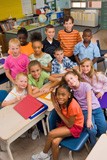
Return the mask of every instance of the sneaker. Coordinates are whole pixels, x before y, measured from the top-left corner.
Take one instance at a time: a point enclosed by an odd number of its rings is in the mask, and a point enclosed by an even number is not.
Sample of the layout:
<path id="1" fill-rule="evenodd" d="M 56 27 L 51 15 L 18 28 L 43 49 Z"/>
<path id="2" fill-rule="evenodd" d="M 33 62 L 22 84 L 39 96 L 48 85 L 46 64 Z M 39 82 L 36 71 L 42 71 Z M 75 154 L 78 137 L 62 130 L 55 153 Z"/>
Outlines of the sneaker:
<path id="1" fill-rule="evenodd" d="M 39 132 L 37 126 L 32 133 L 31 136 L 32 140 L 37 140 L 35 139 L 39 136 Z"/>
<path id="2" fill-rule="evenodd" d="M 40 152 L 40 153 L 32 156 L 32 160 L 50 160 L 50 156 L 49 155 L 42 152 Z"/>

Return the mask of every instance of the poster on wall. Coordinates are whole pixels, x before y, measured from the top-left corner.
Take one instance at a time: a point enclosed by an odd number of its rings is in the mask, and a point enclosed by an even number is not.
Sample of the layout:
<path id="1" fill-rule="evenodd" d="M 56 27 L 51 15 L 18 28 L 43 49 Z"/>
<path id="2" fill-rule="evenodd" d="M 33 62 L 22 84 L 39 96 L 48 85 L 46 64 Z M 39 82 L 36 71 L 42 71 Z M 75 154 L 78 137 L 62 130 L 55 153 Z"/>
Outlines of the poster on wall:
<path id="1" fill-rule="evenodd" d="M 31 0 L 21 0 L 22 6 L 22 10 L 24 15 L 28 15 L 32 14 L 33 10 L 32 12 L 32 7 Z"/>

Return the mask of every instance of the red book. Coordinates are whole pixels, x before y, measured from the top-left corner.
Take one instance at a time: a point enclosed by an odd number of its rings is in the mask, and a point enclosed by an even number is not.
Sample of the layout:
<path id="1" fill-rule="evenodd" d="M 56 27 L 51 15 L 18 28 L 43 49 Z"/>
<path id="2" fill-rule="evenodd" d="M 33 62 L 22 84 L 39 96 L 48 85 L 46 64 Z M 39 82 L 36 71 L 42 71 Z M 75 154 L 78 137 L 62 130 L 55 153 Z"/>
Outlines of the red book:
<path id="1" fill-rule="evenodd" d="M 14 108 L 20 115 L 26 119 L 27 119 L 33 114 L 41 108 L 43 107 L 43 103 L 38 100 L 35 98 L 29 95 L 28 95 L 24 98 L 23 99 L 23 100 L 18 103 Z"/>

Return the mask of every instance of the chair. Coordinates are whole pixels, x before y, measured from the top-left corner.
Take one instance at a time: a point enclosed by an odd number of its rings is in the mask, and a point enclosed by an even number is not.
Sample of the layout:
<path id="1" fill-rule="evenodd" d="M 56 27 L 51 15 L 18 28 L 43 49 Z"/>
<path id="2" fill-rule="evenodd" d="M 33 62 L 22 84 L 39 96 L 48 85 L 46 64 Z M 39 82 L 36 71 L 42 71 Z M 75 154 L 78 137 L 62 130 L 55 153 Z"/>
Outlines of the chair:
<path id="1" fill-rule="evenodd" d="M 10 80 L 6 77 L 5 73 L 1 74 L 0 75 L 0 85 L 9 81 Z"/>
<path id="2" fill-rule="evenodd" d="M 5 98 L 8 94 L 9 93 L 5 90 L 0 90 L 0 105 L 2 103 Z M 1 108 L 1 107 L 0 106 L 0 108 Z"/>
<path id="3" fill-rule="evenodd" d="M 69 137 L 64 139 L 60 142 L 60 146 L 67 148 L 70 150 L 69 155 L 70 159 L 74 160 L 73 159 L 72 155 L 72 151 L 78 151 L 82 149 L 85 144 L 87 151 L 88 149 L 88 148 L 86 144 L 86 142 L 87 142 L 89 138 L 89 133 L 88 135 L 87 131 L 84 130 L 81 134 L 79 138 Z M 55 110 L 54 108 L 50 113 L 48 119 L 50 131 L 51 130 L 55 128 L 56 128 L 56 123 L 60 121 L 60 119 L 58 115 Z"/>
<path id="4" fill-rule="evenodd" d="M 101 57 L 99 57 L 97 63 L 103 62 L 104 66 L 105 71 L 106 69 L 105 58 L 103 57 L 106 52 L 107 54 L 107 50 L 101 50 L 100 44 L 99 40 L 96 40 L 97 45 L 100 51 L 100 53 Z"/>

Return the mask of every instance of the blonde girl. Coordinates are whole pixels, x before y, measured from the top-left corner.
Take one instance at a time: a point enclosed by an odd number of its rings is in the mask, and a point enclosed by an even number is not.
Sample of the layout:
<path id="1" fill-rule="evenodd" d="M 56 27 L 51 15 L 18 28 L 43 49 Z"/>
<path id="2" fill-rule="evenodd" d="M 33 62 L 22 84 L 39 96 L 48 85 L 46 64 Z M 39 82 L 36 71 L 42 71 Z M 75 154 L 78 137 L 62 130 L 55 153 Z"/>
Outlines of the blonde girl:
<path id="1" fill-rule="evenodd" d="M 4 100 L 2 104 L 2 107 L 9 106 L 7 105 L 15 104 L 22 100 L 27 94 L 27 88 L 28 82 L 27 75 L 24 73 L 20 73 L 16 75 L 15 82 L 15 86 L 14 87 L 7 96 Z"/>

